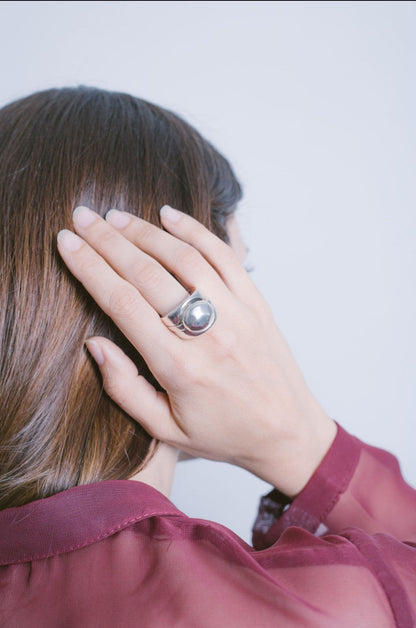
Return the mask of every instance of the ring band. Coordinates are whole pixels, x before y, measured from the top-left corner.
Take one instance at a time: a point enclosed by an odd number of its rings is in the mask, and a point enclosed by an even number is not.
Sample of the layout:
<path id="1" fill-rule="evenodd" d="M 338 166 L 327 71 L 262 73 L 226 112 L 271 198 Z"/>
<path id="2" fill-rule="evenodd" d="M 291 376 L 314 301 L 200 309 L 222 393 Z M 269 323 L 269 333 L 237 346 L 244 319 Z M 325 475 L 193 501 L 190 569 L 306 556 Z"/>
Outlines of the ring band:
<path id="1" fill-rule="evenodd" d="M 161 318 L 169 328 L 174 327 L 187 335 L 194 336 L 201 335 L 210 329 L 216 320 L 217 314 L 214 306 L 210 301 L 205 299 L 198 290 L 196 290 L 191 294 L 173 310 Z M 170 321 L 173 325 L 170 324 L 166 321 Z"/>

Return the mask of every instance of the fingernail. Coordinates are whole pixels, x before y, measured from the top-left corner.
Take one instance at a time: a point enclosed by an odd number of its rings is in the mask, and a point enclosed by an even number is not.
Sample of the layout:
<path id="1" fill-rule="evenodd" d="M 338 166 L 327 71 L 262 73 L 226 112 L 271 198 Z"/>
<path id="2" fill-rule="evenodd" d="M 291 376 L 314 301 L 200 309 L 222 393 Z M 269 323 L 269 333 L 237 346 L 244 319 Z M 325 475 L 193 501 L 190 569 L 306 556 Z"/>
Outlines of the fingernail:
<path id="1" fill-rule="evenodd" d="M 83 240 L 75 234 L 69 230 L 64 229 L 59 232 L 57 237 L 58 241 L 62 246 L 68 250 L 73 252 L 78 250 L 83 244 Z"/>
<path id="2" fill-rule="evenodd" d="M 83 206 L 79 206 L 74 210 L 73 215 L 73 219 L 76 224 L 82 228 L 86 228 L 96 220 L 97 214 L 88 208 Z"/>
<path id="3" fill-rule="evenodd" d="M 105 220 L 111 224 L 114 228 L 122 229 L 126 227 L 130 223 L 131 219 L 130 215 L 125 212 L 120 211 L 116 209 L 110 209 L 105 216 Z"/>
<path id="4" fill-rule="evenodd" d="M 160 209 L 160 213 L 161 217 L 168 220 L 172 222 L 177 222 L 179 221 L 181 217 L 181 213 L 167 204 Z"/>
<path id="5" fill-rule="evenodd" d="M 102 365 L 104 362 L 104 355 L 100 347 L 96 341 L 92 340 L 86 340 L 85 343 L 89 352 L 92 356 L 98 365 Z"/>

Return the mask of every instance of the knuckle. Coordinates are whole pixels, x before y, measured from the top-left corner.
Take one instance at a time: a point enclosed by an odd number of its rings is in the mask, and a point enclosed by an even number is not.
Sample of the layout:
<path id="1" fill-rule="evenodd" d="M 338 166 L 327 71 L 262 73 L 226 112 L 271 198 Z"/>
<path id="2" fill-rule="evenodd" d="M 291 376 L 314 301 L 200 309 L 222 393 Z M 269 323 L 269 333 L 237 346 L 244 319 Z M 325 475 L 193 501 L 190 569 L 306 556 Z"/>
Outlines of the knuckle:
<path id="1" fill-rule="evenodd" d="M 122 395 L 121 390 L 119 383 L 116 378 L 107 374 L 103 379 L 104 388 L 107 394 L 114 400 L 119 400 Z"/>
<path id="2" fill-rule="evenodd" d="M 144 264 L 139 268 L 135 272 L 135 279 L 138 285 L 149 287 L 153 287 L 158 288 L 161 283 L 162 277 L 159 266 L 155 263 L 150 262 Z"/>
<path id="3" fill-rule="evenodd" d="M 260 318 L 253 312 L 247 311 L 245 320 L 241 324 L 241 328 L 240 332 L 248 342 L 252 343 L 256 343 L 261 328 L 263 324 Z"/>
<path id="4" fill-rule="evenodd" d="M 155 228 L 152 224 L 145 221 L 139 221 L 141 222 L 137 225 L 138 229 L 137 234 L 138 240 L 142 243 L 154 240 L 155 234 Z"/>
<path id="5" fill-rule="evenodd" d="M 212 340 L 214 348 L 215 358 L 215 362 L 219 364 L 234 364 L 236 357 L 239 353 L 239 349 L 241 346 L 241 335 L 234 330 L 228 329 L 223 329 L 220 335 L 213 334 Z"/>
<path id="6" fill-rule="evenodd" d="M 257 309 L 257 314 L 259 319 L 264 326 L 274 326 L 274 317 L 273 312 L 270 306 L 266 303 L 262 303 Z"/>
<path id="7" fill-rule="evenodd" d="M 188 226 L 186 234 L 189 240 L 194 243 L 198 242 L 202 238 L 203 238 L 207 231 L 206 227 L 199 222 L 196 222 L 194 218 L 193 220 Z"/>
<path id="8" fill-rule="evenodd" d="M 200 367 L 200 361 L 199 361 L 193 357 L 188 356 L 186 360 L 182 359 L 178 359 L 176 366 L 176 371 L 178 378 L 178 382 L 180 381 L 183 387 L 183 382 L 187 382 L 187 386 L 194 386 L 199 379 Z"/>
<path id="9" fill-rule="evenodd" d="M 88 254 L 82 258 L 79 263 L 79 274 L 83 277 L 87 277 L 94 276 L 97 272 L 98 266 L 96 257 Z"/>
<path id="10" fill-rule="evenodd" d="M 122 287 L 114 289 L 111 294 L 109 300 L 109 315 L 113 318 L 129 318 L 135 316 L 137 313 L 138 301 L 136 292 L 128 286 L 122 286 Z"/>
<path id="11" fill-rule="evenodd" d="M 218 266 L 226 268 L 235 264 L 237 260 L 237 256 L 231 247 L 222 242 L 219 242 L 213 251 L 214 257 Z"/>
<path id="12" fill-rule="evenodd" d="M 218 345 L 220 349 L 225 355 L 229 355 L 234 356 L 238 347 L 241 343 L 240 334 L 237 334 L 235 330 L 229 329 L 219 337 L 217 341 Z"/>
<path id="13" fill-rule="evenodd" d="M 184 340 L 185 345 L 181 351 L 174 350 L 170 352 L 166 351 L 169 362 L 169 365 L 165 372 L 171 380 L 176 382 L 183 387 L 184 382 L 192 379 L 192 374 L 196 372 L 197 368 L 197 361 L 192 351 L 189 351 L 187 346 L 188 342 Z"/>
<path id="14" fill-rule="evenodd" d="M 111 249 L 114 245 L 114 243 L 118 234 L 115 234 L 113 230 L 106 224 L 102 227 L 99 234 L 99 244 L 101 249 L 104 250 Z"/>
<path id="15" fill-rule="evenodd" d="M 128 393 L 121 383 L 114 377 L 107 376 L 103 381 L 104 390 L 106 391 L 106 394 L 122 408 L 127 411 L 129 410 L 129 399 L 130 397 Z"/>
<path id="16" fill-rule="evenodd" d="M 176 257 L 176 263 L 179 268 L 190 268 L 192 269 L 200 265 L 201 260 L 201 256 L 198 251 L 191 246 L 185 244 L 178 253 Z"/>

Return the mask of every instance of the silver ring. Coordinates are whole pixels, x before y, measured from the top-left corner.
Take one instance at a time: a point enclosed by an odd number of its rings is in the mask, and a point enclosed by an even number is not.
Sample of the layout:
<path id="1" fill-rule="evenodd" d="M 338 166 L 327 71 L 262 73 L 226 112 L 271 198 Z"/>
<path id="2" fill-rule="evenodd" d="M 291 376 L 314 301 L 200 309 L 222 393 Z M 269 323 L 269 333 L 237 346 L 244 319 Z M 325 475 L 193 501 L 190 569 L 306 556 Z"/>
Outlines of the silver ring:
<path id="1" fill-rule="evenodd" d="M 191 336 L 196 336 L 204 333 L 210 329 L 216 320 L 217 316 L 215 308 L 211 302 L 205 299 L 197 289 L 173 310 L 161 318 L 169 328 L 174 327 L 184 333 Z M 168 320 L 174 325 L 171 325 L 166 321 Z"/>

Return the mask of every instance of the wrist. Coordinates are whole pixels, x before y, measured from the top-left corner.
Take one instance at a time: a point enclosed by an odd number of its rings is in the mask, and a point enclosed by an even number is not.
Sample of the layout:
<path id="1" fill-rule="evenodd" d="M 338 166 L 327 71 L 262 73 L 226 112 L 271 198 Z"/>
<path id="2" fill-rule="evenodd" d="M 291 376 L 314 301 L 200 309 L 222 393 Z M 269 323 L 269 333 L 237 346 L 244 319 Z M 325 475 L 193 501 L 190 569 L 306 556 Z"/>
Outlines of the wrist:
<path id="1" fill-rule="evenodd" d="M 273 436 L 269 439 L 261 460 L 253 461 L 245 468 L 273 486 L 289 498 L 292 499 L 302 491 L 317 469 L 326 455 L 335 439 L 337 432 L 337 425 L 330 417 L 321 411 L 320 415 L 316 416 L 313 421 L 303 424 L 286 436 Z"/>

